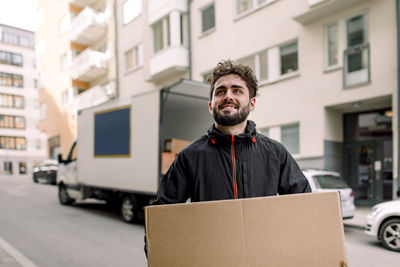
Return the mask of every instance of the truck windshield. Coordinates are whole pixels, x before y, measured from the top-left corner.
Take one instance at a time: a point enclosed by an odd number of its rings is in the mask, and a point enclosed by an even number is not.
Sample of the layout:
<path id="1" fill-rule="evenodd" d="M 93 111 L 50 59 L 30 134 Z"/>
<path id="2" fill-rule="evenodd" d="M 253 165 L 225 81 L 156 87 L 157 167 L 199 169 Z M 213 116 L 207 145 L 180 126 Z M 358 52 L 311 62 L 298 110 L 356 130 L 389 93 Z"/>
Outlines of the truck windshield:
<path id="1" fill-rule="evenodd" d="M 330 175 L 317 175 L 313 176 L 313 179 L 317 187 L 317 188 L 324 189 L 338 189 L 349 188 L 349 187 L 346 183 L 340 176 Z"/>

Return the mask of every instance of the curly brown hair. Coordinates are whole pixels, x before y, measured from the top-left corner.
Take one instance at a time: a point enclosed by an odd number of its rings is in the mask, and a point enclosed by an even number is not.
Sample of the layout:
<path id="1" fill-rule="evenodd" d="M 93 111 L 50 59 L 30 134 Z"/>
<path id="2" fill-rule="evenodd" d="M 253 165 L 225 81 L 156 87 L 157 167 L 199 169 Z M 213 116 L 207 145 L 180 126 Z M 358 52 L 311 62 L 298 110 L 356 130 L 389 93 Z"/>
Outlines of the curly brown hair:
<path id="1" fill-rule="evenodd" d="M 233 61 L 228 59 L 229 60 L 221 60 L 214 69 L 212 73 L 208 76 L 207 81 L 210 85 L 210 101 L 212 98 L 213 92 L 216 81 L 221 77 L 226 75 L 233 74 L 240 76 L 246 83 L 247 87 L 248 87 L 249 91 L 250 98 L 255 97 L 257 93 L 258 88 L 257 79 L 254 74 L 254 73 L 250 67 L 241 64 L 237 64 Z"/>

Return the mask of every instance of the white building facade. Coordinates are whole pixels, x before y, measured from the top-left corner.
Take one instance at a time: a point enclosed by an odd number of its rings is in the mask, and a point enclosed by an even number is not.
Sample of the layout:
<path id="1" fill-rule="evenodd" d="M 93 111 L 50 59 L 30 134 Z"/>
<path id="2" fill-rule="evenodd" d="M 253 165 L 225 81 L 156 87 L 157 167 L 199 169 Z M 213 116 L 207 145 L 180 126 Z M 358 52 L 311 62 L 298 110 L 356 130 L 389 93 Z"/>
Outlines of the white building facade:
<path id="1" fill-rule="evenodd" d="M 38 99 L 39 83 L 35 68 L 34 33 L 32 32 L 4 25 L 0 25 L 0 175 L 30 175 L 34 166 L 39 165 L 43 159 L 47 158 L 47 136 L 37 128 L 40 117 L 40 112 Z"/>
<path id="2" fill-rule="evenodd" d="M 190 1 L 138 0 L 118 0 L 117 4 L 118 74 L 120 97 L 127 97 L 148 90 L 157 90 L 174 83 L 183 78 L 202 82 L 221 59 L 231 59 L 253 67 L 260 82 L 255 111 L 251 115 L 260 132 L 283 143 L 302 167 L 332 170 L 339 172 L 353 189 L 358 205 L 369 205 L 398 197 L 397 166 L 397 113 L 397 48 L 396 1 L 362 0 L 240 0 L 229 1 L 195 0 Z"/>

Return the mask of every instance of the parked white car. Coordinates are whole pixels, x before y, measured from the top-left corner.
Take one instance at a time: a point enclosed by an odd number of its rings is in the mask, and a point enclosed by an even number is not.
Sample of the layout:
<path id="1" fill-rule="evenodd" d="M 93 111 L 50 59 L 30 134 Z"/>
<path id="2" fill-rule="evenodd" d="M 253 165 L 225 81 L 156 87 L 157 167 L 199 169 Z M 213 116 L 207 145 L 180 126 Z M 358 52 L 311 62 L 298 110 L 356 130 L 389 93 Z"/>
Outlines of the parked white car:
<path id="1" fill-rule="evenodd" d="M 350 219 L 354 217 L 355 213 L 354 195 L 353 191 L 341 177 L 339 173 L 335 172 L 321 170 L 311 169 L 303 169 L 303 173 L 308 180 L 312 190 L 312 192 L 324 192 L 339 191 L 341 199 L 342 215 L 343 219 Z"/>
<path id="2" fill-rule="evenodd" d="M 388 249 L 394 251 L 400 252 L 400 200 L 390 201 L 381 203 L 373 206 L 370 212 L 366 218 L 366 223 L 365 232 L 369 235 L 371 235 L 380 240 L 383 246 Z"/>

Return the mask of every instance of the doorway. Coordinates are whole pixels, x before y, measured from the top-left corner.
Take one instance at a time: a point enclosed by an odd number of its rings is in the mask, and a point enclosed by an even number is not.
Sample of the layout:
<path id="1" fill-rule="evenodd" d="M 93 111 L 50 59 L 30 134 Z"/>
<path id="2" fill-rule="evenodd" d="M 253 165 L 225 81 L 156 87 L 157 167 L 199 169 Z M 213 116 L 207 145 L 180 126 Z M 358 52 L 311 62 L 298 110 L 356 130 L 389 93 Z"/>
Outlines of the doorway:
<path id="1" fill-rule="evenodd" d="M 344 161 L 344 176 L 349 185 L 354 190 L 355 201 L 357 205 L 371 205 L 392 199 L 393 182 L 392 159 L 393 152 L 392 143 L 391 113 L 387 109 L 377 111 L 354 114 L 348 114 L 344 115 L 345 132 Z"/>

